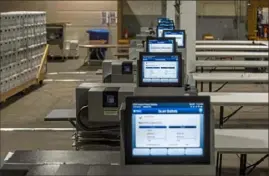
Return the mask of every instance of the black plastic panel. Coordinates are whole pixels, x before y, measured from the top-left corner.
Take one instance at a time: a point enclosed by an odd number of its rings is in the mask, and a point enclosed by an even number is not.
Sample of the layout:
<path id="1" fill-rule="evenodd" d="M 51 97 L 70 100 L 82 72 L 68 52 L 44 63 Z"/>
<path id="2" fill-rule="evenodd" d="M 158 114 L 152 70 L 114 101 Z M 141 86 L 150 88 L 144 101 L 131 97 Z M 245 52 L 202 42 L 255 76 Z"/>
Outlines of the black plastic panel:
<path id="1" fill-rule="evenodd" d="M 133 62 L 131 61 L 128 62 L 126 61 L 122 63 L 122 74 L 133 74 Z"/>
<path id="2" fill-rule="evenodd" d="M 0 172 L 0 176 L 26 176 L 26 175 L 28 171 L 29 170 L 11 170 L 1 169 Z"/>
<path id="3" fill-rule="evenodd" d="M 103 92 L 103 107 L 111 108 L 118 107 L 118 95 L 119 87 L 107 87 Z"/>
<path id="4" fill-rule="evenodd" d="M 5 163 L 16 163 L 43 164 L 45 163 L 50 164 L 57 163 L 62 164 L 60 163 L 75 164 L 102 164 L 119 163 L 120 161 L 120 152 L 118 151 L 78 151 L 62 151 L 52 150 L 50 151 L 15 151 L 14 155 Z"/>

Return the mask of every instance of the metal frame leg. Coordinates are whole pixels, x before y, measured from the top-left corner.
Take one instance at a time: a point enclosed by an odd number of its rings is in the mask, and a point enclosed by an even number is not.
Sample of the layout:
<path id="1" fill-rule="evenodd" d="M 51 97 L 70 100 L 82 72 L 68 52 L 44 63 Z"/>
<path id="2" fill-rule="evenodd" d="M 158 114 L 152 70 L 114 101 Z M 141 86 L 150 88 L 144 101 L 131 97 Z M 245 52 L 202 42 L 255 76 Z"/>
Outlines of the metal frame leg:
<path id="1" fill-rule="evenodd" d="M 203 91 L 203 82 L 200 82 L 201 86 L 200 84 L 200 89 L 202 93 Z"/>
<path id="2" fill-rule="evenodd" d="M 241 154 L 240 157 L 240 166 L 239 175 L 242 176 L 246 176 L 246 172 L 247 166 L 246 167 L 247 161 L 247 154 Z"/>
<path id="3" fill-rule="evenodd" d="M 218 173 L 219 169 L 219 156 L 220 158 L 219 153 L 218 151 L 217 153 L 216 166 L 216 176 L 219 176 L 219 171 Z"/>
<path id="4" fill-rule="evenodd" d="M 88 48 L 87 55 L 84 59 L 84 61 L 83 65 L 85 65 L 85 64 L 90 62 L 90 60 L 91 50 L 89 49 Z"/>
<path id="5" fill-rule="evenodd" d="M 222 168 L 222 158 L 223 154 L 219 152 L 217 152 L 217 156 L 216 167 L 216 176 L 221 176 Z"/>
<path id="6" fill-rule="evenodd" d="M 224 106 L 220 106 L 219 119 L 219 128 L 223 128 L 224 122 Z"/>
<path id="7" fill-rule="evenodd" d="M 79 150 L 76 144 L 77 144 L 78 138 L 78 131 L 76 123 L 71 119 L 68 119 L 68 120 L 76 130 L 75 131 L 75 136 L 74 134 L 75 138 L 75 150 L 78 151 Z"/>
<path id="8" fill-rule="evenodd" d="M 200 85 L 201 89 L 200 89 L 202 93 L 203 91 L 203 89 L 204 85 L 203 87 L 204 83 L 202 82 L 200 82 L 201 86 Z M 204 71 L 203 67 L 199 67 L 201 68 L 201 73 L 205 72 Z"/>
<path id="9" fill-rule="evenodd" d="M 209 92 L 212 92 L 212 82 L 209 82 Z"/>
<path id="10" fill-rule="evenodd" d="M 72 125 L 75 129 L 76 128 L 76 124 L 72 119 L 68 119 L 68 120 Z"/>

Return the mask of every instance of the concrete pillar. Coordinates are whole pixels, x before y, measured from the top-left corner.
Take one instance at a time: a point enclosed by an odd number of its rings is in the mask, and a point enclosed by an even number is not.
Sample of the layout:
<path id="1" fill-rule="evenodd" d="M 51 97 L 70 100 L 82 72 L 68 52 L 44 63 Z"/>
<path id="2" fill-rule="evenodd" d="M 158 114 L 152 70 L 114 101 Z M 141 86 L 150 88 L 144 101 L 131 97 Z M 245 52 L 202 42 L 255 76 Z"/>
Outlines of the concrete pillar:
<path id="1" fill-rule="evenodd" d="M 195 67 L 194 63 L 196 59 L 196 53 L 195 55 L 196 50 L 195 46 L 196 38 L 196 1 L 180 1 L 181 5 L 180 6 L 180 29 L 182 29 L 186 31 L 186 56 L 185 60 L 186 64 L 186 74 L 190 75 L 189 74 L 195 71 Z M 190 85 L 191 84 L 195 84 L 194 81 L 189 78 L 188 77 Z"/>
<path id="2" fill-rule="evenodd" d="M 176 0 L 166 0 L 166 17 L 174 21 L 175 23 L 176 17 L 175 19 L 176 15 L 176 12 L 174 7 L 175 1 Z"/>

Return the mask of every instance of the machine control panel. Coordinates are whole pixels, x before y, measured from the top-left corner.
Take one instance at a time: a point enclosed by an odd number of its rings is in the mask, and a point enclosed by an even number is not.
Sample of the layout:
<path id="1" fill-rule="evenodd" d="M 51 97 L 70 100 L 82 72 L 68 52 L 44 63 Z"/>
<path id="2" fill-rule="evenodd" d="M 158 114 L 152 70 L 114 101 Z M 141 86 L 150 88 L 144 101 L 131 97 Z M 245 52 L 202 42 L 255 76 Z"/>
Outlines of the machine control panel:
<path id="1" fill-rule="evenodd" d="M 133 74 L 133 62 L 131 61 L 127 62 L 123 62 L 122 65 L 122 74 Z"/>
<path id="2" fill-rule="evenodd" d="M 103 92 L 103 107 L 110 108 L 117 108 L 118 106 L 118 95 L 119 87 L 107 87 Z"/>

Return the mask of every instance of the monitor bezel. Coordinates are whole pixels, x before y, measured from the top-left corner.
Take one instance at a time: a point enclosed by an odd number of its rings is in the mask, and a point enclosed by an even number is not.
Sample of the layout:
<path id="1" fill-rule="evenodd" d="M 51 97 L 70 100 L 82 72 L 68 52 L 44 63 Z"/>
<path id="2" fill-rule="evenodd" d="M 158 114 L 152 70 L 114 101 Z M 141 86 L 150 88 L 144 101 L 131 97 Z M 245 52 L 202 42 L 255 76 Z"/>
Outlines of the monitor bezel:
<path id="1" fill-rule="evenodd" d="M 168 38 L 164 37 L 154 37 L 148 36 L 146 39 L 146 52 L 149 52 L 150 54 L 149 47 L 149 40 L 158 40 L 162 41 L 169 40 L 173 40 L 173 52 L 170 53 L 175 53 L 177 50 L 177 44 L 175 38 L 171 37 L 173 38 L 170 38 L 166 37 Z"/>
<path id="2" fill-rule="evenodd" d="M 162 37 L 166 38 L 165 35 L 164 33 L 167 32 L 183 32 L 184 33 L 184 37 L 183 46 L 178 46 L 177 44 L 177 48 L 186 48 L 186 35 L 185 30 L 164 30 L 163 32 L 163 36 Z M 167 37 L 167 38 L 171 38 L 172 37 Z"/>
<path id="3" fill-rule="evenodd" d="M 163 36 L 164 35 L 160 36 L 159 35 L 159 31 L 158 33 L 159 27 L 164 27 L 162 26 L 157 26 L 156 29 L 156 36 L 159 37 L 159 38 Z M 166 30 L 175 30 L 175 26 L 173 24 L 173 29 L 163 29 Z"/>
<path id="4" fill-rule="evenodd" d="M 137 60 L 137 71 L 138 69 L 137 75 L 138 81 L 137 79 L 138 87 L 182 87 L 183 85 L 183 67 L 184 69 L 182 58 L 182 54 L 181 52 L 171 53 L 156 53 L 144 52 L 140 52 L 139 55 L 139 60 Z M 144 83 L 142 79 L 142 71 L 143 57 L 144 55 L 151 56 L 161 56 L 174 55 L 178 56 L 179 59 L 178 60 L 179 75 L 178 76 L 179 79 L 177 83 Z"/>
<path id="5" fill-rule="evenodd" d="M 211 118 L 210 114 L 211 110 L 210 105 L 210 96 L 179 96 L 173 97 L 169 96 L 165 97 L 161 96 L 157 97 L 145 97 L 147 96 L 136 97 L 126 97 L 126 106 L 124 122 L 123 129 L 124 127 L 124 144 L 125 160 L 125 164 L 173 164 L 196 165 L 210 165 L 211 161 L 211 147 L 211 143 L 210 134 L 214 132 L 211 127 Z M 132 143 L 133 139 L 132 130 L 132 107 L 133 103 L 189 103 L 187 102 L 198 103 L 204 103 L 204 156 L 196 156 L 182 157 L 178 156 L 174 157 L 159 157 L 155 156 L 153 157 L 143 156 L 132 156 Z"/>

